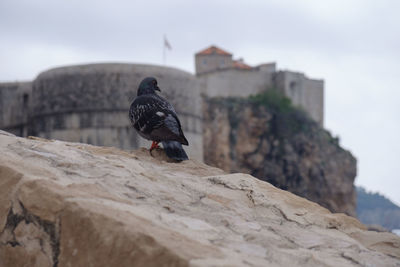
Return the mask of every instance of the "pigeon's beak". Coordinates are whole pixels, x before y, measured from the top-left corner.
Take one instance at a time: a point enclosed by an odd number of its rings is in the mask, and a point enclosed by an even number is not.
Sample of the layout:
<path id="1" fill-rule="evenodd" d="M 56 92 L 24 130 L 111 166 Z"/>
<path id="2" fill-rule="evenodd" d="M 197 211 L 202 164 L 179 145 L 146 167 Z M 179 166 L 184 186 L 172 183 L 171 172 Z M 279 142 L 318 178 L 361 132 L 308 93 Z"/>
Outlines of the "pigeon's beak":
<path id="1" fill-rule="evenodd" d="M 156 85 L 155 90 L 157 90 L 161 92 L 160 88 L 157 86 Z"/>

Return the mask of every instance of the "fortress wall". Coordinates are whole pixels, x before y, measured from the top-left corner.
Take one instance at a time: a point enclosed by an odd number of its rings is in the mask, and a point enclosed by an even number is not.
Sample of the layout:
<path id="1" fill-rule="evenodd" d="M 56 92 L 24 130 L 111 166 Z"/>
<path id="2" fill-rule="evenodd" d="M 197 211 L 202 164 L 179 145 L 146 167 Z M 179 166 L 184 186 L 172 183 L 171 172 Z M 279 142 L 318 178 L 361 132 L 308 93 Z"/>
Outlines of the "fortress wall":
<path id="1" fill-rule="evenodd" d="M 75 112 L 57 113 L 45 115 L 35 120 L 35 125 L 36 135 L 44 138 L 86 143 L 105 146 L 115 146 L 128 149 L 137 147 L 138 143 L 137 139 L 139 138 L 134 130 L 132 130 L 129 124 L 129 120 L 127 114 L 124 110 L 119 111 L 115 110 L 103 111 L 97 111 L 81 112 L 79 113 Z"/>
<path id="2" fill-rule="evenodd" d="M 131 102 L 136 95 L 138 85 L 142 79 L 148 76 L 154 76 L 158 80 L 162 95 L 168 99 L 174 106 L 178 114 L 186 136 L 191 146 L 184 148 L 188 153 L 189 157 L 202 161 L 203 154 L 202 145 L 202 120 L 200 90 L 196 78 L 191 74 L 175 69 L 156 66 L 127 64 L 94 64 L 54 69 L 40 74 L 34 82 L 33 91 L 33 114 L 31 132 L 35 135 L 48 138 L 89 143 L 96 145 L 113 146 L 125 149 L 135 149 L 141 146 L 149 146 L 149 142 L 138 136 L 129 121 L 128 112 Z"/>
<path id="3" fill-rule="evenodd" d="M 306 111 L 307 111 L 310 116 L 322 126 L 323 126 L 323 89 L 324 85 L 323 80 L 315 80 L 307 78 L 303 73 L 294 72 L 286 71 L 281 71 L 276 75 L 275 80 L 275 87 L 288 97 L 294 105 L 300 107 Z"/>
<path id="4" fill-rule="evenodd" d="M 209 73 L 198 76 L 204 86 L 203 93 L 209 97 L 228 97 L 232 96 L 237 97 L 247 97 L 250 95 L 256 94 L 266 90 L 272 86 L 272 73 L 251 70 L 229 69 Z"/>
<path id="5" fill-rule="evenodd" d="M 324 81 L 322 80 L 315 80 L 306 78 L 304 82 L 305 86 L 304 87 L 306 91 L 306 96 L 304 100 L 304 104 L 308 107 L 308 111 L 311 115 L 311 117 L 315 119 L 319 124 L 321 126 L 325 125 L 324 124 L 324 89 L 323 91 L 324 85 Z"/>
<path id="6" fill-rule="evenodd" d="M 276 83 L 275 87 L 279 90 L 286 96 L 291 99 L 292 103 L 297 106 L 302 106 L 303 100 L 305 96 L 304 85 L 304 74 L 295 72 L 283 71 L 279 71 L 276 78 Z M 307 107 L 302 107 L 305 109 Z"/>
<path id="7" fill-rule="evenodd" d="M 92 112 L 53 114 L 47 116 L 43 116 L 38 122 L 37 128 L 38 132 L 37 136 L 49 139 L 53 139 L 66 141 L 79 142 L 103 146 L 115 146 L 129 150 L 141 147 L 149 148 L 152 142 L 141 138 L 131 126 L 127 114 L 124 109 L 123 111 L 102 111 Z M 181 122 L 189 127 L 184 133 L 189 141 L 190 147 L 184 147 L 190 157 L 202 161 L 203 151 L 202 138 L 199 138 L 198 131 L 201 130 L 201 126 L 196 120 L 192 120 L 189 116 L 180 116 Z"/>
<path id="8" fill-rule="evenodd" d="M 29 112 L 29 105 L 31 93 L 31 82 L 16 82 L 14 83 L 0 83 L 0 129 L 10 132 L 17 135 L 24 136 L 26 135 L 27 128 L 26 125 Z"/>
<path id="9" fill-rule="evenodd" d="M 38 136 L 49 139 L 62 140 L 62 141 L 67 140 L 73 142 L 78 142 L 102 146 L 106 146 L 123 147 L 128 150 L 139 146 L 139 140 L 138 136 L 134 133 L 127 127 L 121 127 L 115 128 L 111 127 L 97 128 L 69 129 L 62 129 L 54 130 L 50 132 L 46 133 L 41 132 Z"/>
<path id="10" fill-rule="evenodd" d="M 198 75 L 203 90 L 202 92 L 209 97 L 228 97 L 232 96 L 239 97 L 247 97 L 250 95 L 259 93 L 273 87 L 278 89 L 282 93 L 292 100 L 293 104 L 302 108 L 308 112 L 311 117 L 323 127 L 323 92 L 324 84 L 322 80 L 315 80 L 307 78 L 303 73 L 286 71 L 281 71 L 277 73 L 267 72 L 259 70 L 226 69 L 200 75 Z"/>

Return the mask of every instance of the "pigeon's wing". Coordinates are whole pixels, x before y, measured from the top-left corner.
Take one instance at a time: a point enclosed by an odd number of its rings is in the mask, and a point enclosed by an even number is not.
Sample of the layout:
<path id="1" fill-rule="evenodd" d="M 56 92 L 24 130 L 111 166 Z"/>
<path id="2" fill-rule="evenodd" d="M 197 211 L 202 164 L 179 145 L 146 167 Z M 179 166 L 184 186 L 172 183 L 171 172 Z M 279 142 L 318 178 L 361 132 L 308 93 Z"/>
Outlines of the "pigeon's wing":
<path id="1" fill-rule="evenodd" d="M 151 119 L 152 116 L 158 112 L 156 111 L 162 110 L 169 107 L 158 99 L 149 95 L 138 96 L 132 103 L 129 112 L 129 117 L 133 125 L 133 126 L 137 125 L 139 121 L 141 125 L 148 120 Z"/>
<path id="2" fill-rule="evenodd" d="M 173 140 L 178 141 L 183 144 L 188 145 L 188 143 L 186 139 L 183 134 L 179 121 L 173 114 L 169 113 L 168 112 L 165 116 L 161 125 L 158 125 L 152 130 L 151 135 L 155 140 Z"/>
<path id="3" fill-rule="evenodd" d="M 186 138 L 184 138 L 180 122 L 171 104 L 164 99 L 158 96 L 148 95 L 143 95 L 135 99 L 131 106 L 130 113 L 130 118 L 134 128 L 144 135 L 150 137 L 154 140 L 175 140 L 180 141 L 185 144 L 187 144 Z"/>
<path id="4" fill-rule="evenodd" d="M 172 131 L 180 137 L 179 140 L 182 144 L 187 145 L 189 145 L 187 140 L 182 130 L 180 121 L 175 112 L 171 112 L 165 120 L 165 123 L 166 127 Z"/>
<path id="5" fill-rule="evenodd" d="M 183 133 L 180 121 L 172 105 L 166 100 L 157 94 L 155 97 L 159 99 L 164 103 L 166 108 L 165 111 L 166 116 L 164 120 L 164 125 L 161 126 L 159 130 L 164 131 L 164 134 L 168 134 L 168 132 L 173 133 L 177 139 L 174 139 L 185 145 L 189 145 L 187 140 Z M 165 132 L 166 131 L 162 128 L 167 128 L 168 131 Z"/>
<path id="6" fill-rule="evenodd" d="M 168 110 L 167 114 L 169 115 L 171 115 L 166 117 L 166 122 L 167 126 L 171 127 L 171 129 L 174 128 L 175 132 L 176 132 L 183 135 L 182 129 L 181 128 L 181 124 L 179 119 L 174 108 L 173 107 L 169 102 L 162 97 L 158 95 L 155 96 L 162 101 L 165 105 L 167 111 Z"/>

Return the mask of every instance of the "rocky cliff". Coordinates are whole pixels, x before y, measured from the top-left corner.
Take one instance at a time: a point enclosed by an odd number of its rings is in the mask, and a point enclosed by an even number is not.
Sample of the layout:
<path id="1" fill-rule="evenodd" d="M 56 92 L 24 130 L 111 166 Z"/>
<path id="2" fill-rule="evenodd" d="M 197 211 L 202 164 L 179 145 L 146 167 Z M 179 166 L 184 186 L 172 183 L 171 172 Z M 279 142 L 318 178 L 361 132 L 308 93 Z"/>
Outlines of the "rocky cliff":
<path id="1" fill-rule="evenodd" d="M 334 212 L 343 212 L 355 217 L 355 200 L 356 196 L 353 183 L 356 175 L 356 160 L 350 153 L 339 146 L 338 140 L 332 137 L 329 132 L 322 129 L 303 112 L 291 106 L 290 100 L 271 92 L 248 99 L 240 98 L 205 98 L 203 131 L 204 153 L 205 163 L 221 168 L 228 172 L 240 172 L 247 173 L 281 188 L 316 202 Z"/>
<path id="2" fill-rule="evenodd" d="M 27 139 L 16 137 L 0 131 L 0 266 L 59 266 L 277 266 L 400 266 L 400 238 L 390 233 L 379 233 L 367 231 L 359 221 L 343 214 L 333 214 L 321 206 L 245 174 L 226 174 L 222 170 L 192 161 L 177 163 L 167 162 L 161 151 L 155 151 L 152 158 L 147 150 L 128 152 L 119 149 L 33 138 Z"/>

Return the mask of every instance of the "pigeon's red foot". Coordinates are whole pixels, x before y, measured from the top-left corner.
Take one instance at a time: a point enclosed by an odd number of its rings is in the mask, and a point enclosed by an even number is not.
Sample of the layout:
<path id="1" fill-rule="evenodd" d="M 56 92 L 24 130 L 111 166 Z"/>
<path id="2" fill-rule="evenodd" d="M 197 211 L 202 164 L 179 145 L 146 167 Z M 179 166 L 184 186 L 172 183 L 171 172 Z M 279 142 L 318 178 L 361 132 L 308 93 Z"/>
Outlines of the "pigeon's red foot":
<path id="1" fill-rule="evenodd" d="M 150 149 L 150 153 L 153 149 L 157 148 L 160 148 L 158 145 L 159 142 L 153 141 L 151 146 Z"/>

